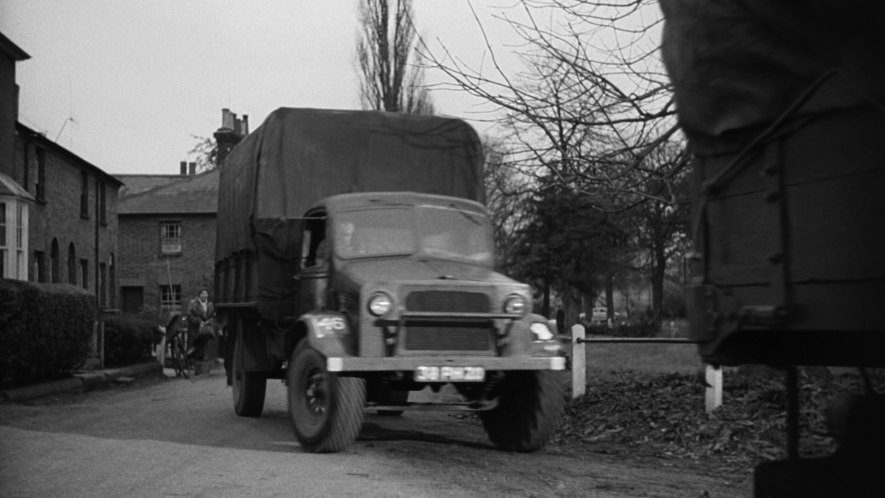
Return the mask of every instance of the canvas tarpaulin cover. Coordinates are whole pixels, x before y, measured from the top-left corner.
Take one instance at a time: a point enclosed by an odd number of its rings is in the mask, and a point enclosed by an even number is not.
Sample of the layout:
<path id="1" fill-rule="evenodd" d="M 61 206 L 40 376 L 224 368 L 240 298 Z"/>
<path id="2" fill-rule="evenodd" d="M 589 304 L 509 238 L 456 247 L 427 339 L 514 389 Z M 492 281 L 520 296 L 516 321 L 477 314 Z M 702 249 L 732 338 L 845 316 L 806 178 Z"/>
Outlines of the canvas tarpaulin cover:
<path id="1" fill-rule="evenodd" d="M 885 3 L 879 0 L 659 0 L 665 19 L 662 46 L 663 58 L 674 88 L 678 118 L 696 153 L 730 152 L 746 143 L 763 126 L 776 120 L 807 91 L 813 94 L 796 114 L 820 113 L 862 105 L 885 106 Z M 811 89 L 822 78 L 819 89 Z"/>
<path id="2" fill-rule="evenodd" d="M 260 256 L 258 282 L 260 299 L 278 299 L 292 290 L 291 277 L 300 249 L 300 219 L 311 206 L 323 197 L 350 192 L 409 191 L 455 196 L 483 202 L 482 169 L 482 147 L 474 130 L 461 120 L 434 116 L 414 116 L 383 112 L 280 108 L 270 114 L 262 124 L 233 149 L 222 166 L 220 179 L 216 260 L 220 261 L 239 251 L 257 251 Z"/>

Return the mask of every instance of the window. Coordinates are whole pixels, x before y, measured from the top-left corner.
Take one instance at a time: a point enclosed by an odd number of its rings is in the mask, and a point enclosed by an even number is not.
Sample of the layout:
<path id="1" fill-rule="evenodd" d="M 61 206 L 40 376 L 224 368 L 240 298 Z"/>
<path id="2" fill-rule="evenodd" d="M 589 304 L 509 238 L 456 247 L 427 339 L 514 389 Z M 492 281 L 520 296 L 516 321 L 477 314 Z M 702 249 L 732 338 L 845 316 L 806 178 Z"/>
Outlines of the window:
<path id="1" fill-rule="evenodd" d="M 25 205 L 19 201 L 16 206 L 15 231 L 16 242 L 15 247 L 15 260 L 16 258 L 15 275 L 17 279 L 27 280 L 27 267 L 25 251 L 26 251 L 25 230 L 26 220 Z"/>
<path id="2" fill-rule="evenodd" d="M 15 226 L 16 242 L 16 248 L 20 250 L 24 248 L 24 227 L 25 223 L 24 216 L 24 208 L 25 206 L 21 203 L 17 203 L 16 210 Z"/>
<path id="3" fill-rule="evenodd" d="M 175 254 L 180 253 L 182 249 L 181 242 L 181 222 L 165 222 L 161 224 L 161 252 L 164 254 Z"/>
<path id="4" fill-rule="evenodd" d="M 81 184 L 80 207 L 80 214 L 81 218 L 85 219 L 89 219 L 89 209 L 88 196 L 89 198 L 88 184 L 89 180 L 87 172 L 85 170 L 81 172 Z"/>
<path id="5" fill-rule="evenodd" d="M 38 201 L 45 202 L 45 184 L 46 180 L 45 175 L 45 150 L 41 148 L 37 148 L 36 152 L 37 158 L 37 178 L 35 184 L 36 197 Z"/>
<path id="6" fill-rule="evenodd" d="M 101 181 L 98 185 L 98 196 L 99 220 L 102 225 L 107 225 L 106 199 L 106 185 Z"/>
<path id="7" fill-rule="evenodd" d="M 327 263 L 327 257 L 328 247 L 325 238 L 325 217 L 323 212 L 308 213 L 303 237 L 302 260 L 302 268 L 318 267 Z"/>
<path id="8" fill-rule="evenodd" d="M 160 312 L 179 313 L 181 312 L 181 289 L 180 285 L 160 285 Z"/>
<path id="9" fill-rule="evenodd" d="M 84 289 L 88 289 L 89 277 L 88 259 L 80 259 L 80 265 L 82 282 L 82 286 Z"/>

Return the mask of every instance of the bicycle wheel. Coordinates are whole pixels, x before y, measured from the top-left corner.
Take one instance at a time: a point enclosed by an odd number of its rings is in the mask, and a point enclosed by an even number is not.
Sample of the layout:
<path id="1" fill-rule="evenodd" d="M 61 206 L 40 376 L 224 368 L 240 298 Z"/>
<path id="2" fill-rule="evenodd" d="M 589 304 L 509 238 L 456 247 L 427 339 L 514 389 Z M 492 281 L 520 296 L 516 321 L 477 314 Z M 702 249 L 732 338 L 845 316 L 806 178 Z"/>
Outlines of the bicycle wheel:
<path id="1" fill-rule="evenodd" d="M 173 361 L 173 366 L 177 377 L 189 378 L 191 367 L 191 360 L 188 358 L 186 349 L 183 343 L 184 342 L 181 334 L 175 334 L 172 339 L 171 353 Z"/>

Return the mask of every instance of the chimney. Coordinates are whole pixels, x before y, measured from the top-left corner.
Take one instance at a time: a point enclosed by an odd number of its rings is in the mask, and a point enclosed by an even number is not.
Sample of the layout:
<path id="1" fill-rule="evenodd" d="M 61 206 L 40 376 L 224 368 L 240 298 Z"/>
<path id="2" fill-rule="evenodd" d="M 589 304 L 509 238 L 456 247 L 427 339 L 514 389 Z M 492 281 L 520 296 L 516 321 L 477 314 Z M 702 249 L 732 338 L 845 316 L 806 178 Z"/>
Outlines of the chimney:
<path id="1" fill-rule="evenodd" d="M 190 162 L 189 165 L 189 174 L 190 176 L 194 176 L 196 173 L 196 162 Z"/>
<path id="2" fill-rule="evenodd" d="M 180 175 L 182 176 L 186 176 L 187 174 L 187 165 L 186 161 L 180 161 Z"/>
<path id="3" fill-rule="evenodd" d="M 248 118 L 245 114 L 242 119 L 238 119 L 236 114 L 231 112 L 228 108 L 222 108 L 222 126 L 213 134 L 216 141 L 217 148 L 216 161 L 216 167 L 220 167 L 230 152 L 242 139 L 248 132 Z"/>

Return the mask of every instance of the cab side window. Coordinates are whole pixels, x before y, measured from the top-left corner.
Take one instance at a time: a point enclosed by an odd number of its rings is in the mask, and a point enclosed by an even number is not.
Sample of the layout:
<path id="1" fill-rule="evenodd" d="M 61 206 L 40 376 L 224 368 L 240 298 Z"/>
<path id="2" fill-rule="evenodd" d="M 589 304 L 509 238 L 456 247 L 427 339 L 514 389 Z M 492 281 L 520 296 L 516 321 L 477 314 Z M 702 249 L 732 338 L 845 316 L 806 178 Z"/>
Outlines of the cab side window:
<path id="1" fill-rule="evenodd" d="M 303 249 L 302 268 L 305 269 L 322 267 L 328 263 L 328 244 L 326 238 L 326 220 L 325 216 L 315 214 L 309 216 L 305 222 L 305 229 L 303 235 Z"/>

